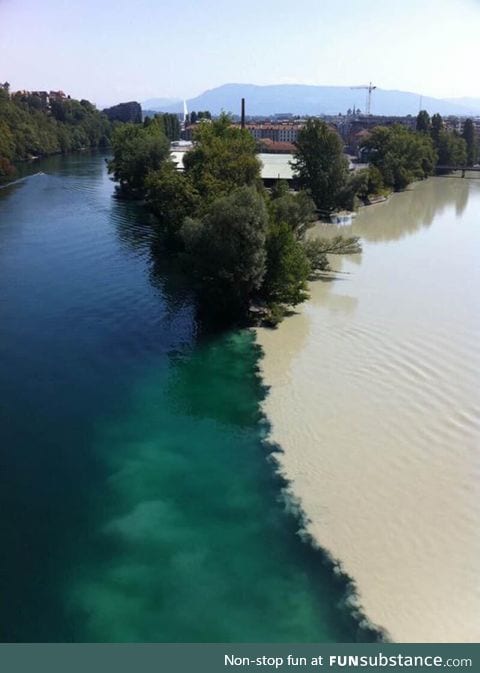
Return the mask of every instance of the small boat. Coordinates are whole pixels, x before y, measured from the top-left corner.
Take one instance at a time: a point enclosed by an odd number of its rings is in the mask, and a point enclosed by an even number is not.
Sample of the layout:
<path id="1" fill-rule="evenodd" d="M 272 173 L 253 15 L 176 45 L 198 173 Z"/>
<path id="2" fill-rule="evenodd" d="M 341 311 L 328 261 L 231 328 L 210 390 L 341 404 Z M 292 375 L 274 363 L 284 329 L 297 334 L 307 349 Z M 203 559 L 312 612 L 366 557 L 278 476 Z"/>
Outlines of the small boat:
<path id="1" fill-rule="evenodd" d="M 338 212 L 330 214 L 330 221 L 334 224 L 343 226 L 347 226 L 352 224 L 354 213 L 347 211 L 342 211 Z"/>

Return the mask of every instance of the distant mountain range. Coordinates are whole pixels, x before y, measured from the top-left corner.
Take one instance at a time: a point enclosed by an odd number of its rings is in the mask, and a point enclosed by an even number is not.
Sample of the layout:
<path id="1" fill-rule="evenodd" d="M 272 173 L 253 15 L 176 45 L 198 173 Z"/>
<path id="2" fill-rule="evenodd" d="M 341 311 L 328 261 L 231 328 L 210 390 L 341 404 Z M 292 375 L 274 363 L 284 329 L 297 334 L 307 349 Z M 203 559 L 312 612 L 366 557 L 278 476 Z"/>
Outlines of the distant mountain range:
<path id="1" fill-rule="evenodd" d="M 480 114 L 480 98 L 468 97 L 463 97 L 459 98 L 445 99 L 451 103 L 461 105 L 474 111 L 477 115 Z"/>
<path id="2" fill-rule="evenodd" d="M 345 114 L 348 108 L 356 107 L 365 112 L 366 94 L 364 90 L 340 86 L 322 86 L 287 84 L 276 85 L 226 84 L 204 92 L 195 98 L 187 100 L 188 110 L 210 110 L 214 115 L 224 111 L 239 114 L 241 97 L 246 98 L 246 115 L 268 115 L 278 113 L 287 113 L 312 115 L 325 114 L 330 115 Z M 415 93 L 391 90 L 376 89 L 372 94 L 371 114 L 392 115 L 416 115 L 420 108 L 425 109 L 431 114 L 467 116 L 472 115 L 480 115 L 480 98 L 438 99 L 419 95 Z M 165 98 L 145 100 L 142 104 L 142 109 L 168 112 L 181 112 L 183 108 L 183 101 Z"/>

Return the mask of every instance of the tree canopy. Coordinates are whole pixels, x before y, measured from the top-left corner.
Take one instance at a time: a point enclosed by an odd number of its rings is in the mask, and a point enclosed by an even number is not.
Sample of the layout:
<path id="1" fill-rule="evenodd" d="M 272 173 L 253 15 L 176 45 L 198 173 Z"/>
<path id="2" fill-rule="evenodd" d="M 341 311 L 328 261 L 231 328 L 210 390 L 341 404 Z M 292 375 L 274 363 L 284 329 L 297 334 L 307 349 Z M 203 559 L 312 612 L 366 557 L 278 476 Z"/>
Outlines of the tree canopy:
<path id="1" fill-rule="evenodd" d="M 425 110 L 421 110 L 417 115 L 416 124 L 416 130 L 419 132 L 430 133 L 431 125 L 430 117 L 429 113 Z"/>
<path id="2" fill-rule="evenodd" d="M 195 145 L 184 157 L 184 168 L 186 177 L 192 182 L 194 188 L 201 195 L 203 206 L 208 207 L 215 199 L 227 195 L 238 186 L 260 186 L 260 163 L 255 152 L 255 142 L 249 132 L 232 125 L 230 117 L 223 113 L 218 119 L 212 121 L 204 120 L 198 124 L 194 134 Z"/>
<path id="3" fill-rule="evenodd" d="M 438 156 L 438 164 L 441 166 L 454 166 L 465 165 L 467 162 L 467 146 L 465 140 L 455 133 L 449 132 L 445 130 L 441 130 L 436 141 L 436 148 Z"/>
<path id="4" fill-rule="evenodd" d="M 200 208 L 200 198 L 190 179 L 180 172 L 172 161 L 165 161 L 159 169 L 149 172 L 145 180 L 146 194 L 146 200 L 151 210 L 157 218 L 168 240 L 172 244 L 178 242 L 178 235 L 186 217 L 193 217 Z"/>
<path id="5" fill-rule="evenodd" d="M 334 131 L 322 120 L 316 118 L 308 120 L 304 127 L 299 132 L 296 144 L 296 149 L 292 165 L 297 176 L 300 187 L 310 193 L 317 208 L 321 211 L 331 212 L 338 204 L 338 195 L 347 182 L 348 172 L 348 162 L 343 153 L 343 144 L 338 134 Z"/>
<path id="6" fill-rule="evenodd" d="M 148 126 L 153 123 L 159 124 L 167 138 L 171 141 L 178 140 L 180 137 L 180 124 L 178 115 L 171 113 L 160 113 L 153 116 L 147 116 L 144 121 L 144 126 Z"/>
<path id="7" fill-rule="evenodd" d="M 266 271 L 261 290 L 262 297 L 270 304 L 277 308 L 281 304 L 294 306 L 304 301 L 308 298 L 307 280 L 310 274 L 311 268 L 308 257 L 303 246 L 298 241 L 291 226 L 286 221 L 274 222 L 269 225 L 266 240 Z"/>
<path id="8" fill-rule="evenodd" d="M 158 170 L 169 156 L 170 144 L 163 131 L 161 124 L 155 122 L 147 126 L 136 124 L 124 124 L 116 128 L 112 137 L 113 158 L 107 166 L 115 181 L 119 183 L 120 192 L 125 195 L 140 197 L 144 196 L 146 185 L 146 178 L 150 172 Z"/>
<path id="9" fill-rule="evenodd" d="M 472 119 L 466 119 L 463 126 L 462 137 L 466 144 L 466 161 L 469 166 L 472 166 L 476 163 L 478 155 L 478 140 L 476 136 L 475 126 Z"/>
<path id="10" fill-rule="evenodd" d="M 401 125 L 381 126 L 374 128 L 362 144 L 369 152 L 370 163 L 379 170 L 385 185 L 396 190 L 405 188 L 412 181 L 425 178 L 433 173 L 437 158 L 434 146 L 431 138 L 423 133 L 416 133 Z"/>
<path id="11" fill-rule="evenodd" d="M 212 203 L 208 213 L 201 218 L 195 219 L 187 219 L 182 230 L 182 234 L 189 265 L 193 272 L 203 299 L 210 303 L 210 307 L 222 315 L 235 316 L 245 314 L 254 295 L 260 290 L 266 272 L 266 256 L 265 245 L 268 220 L 267 209 L 263 198 L 254 187 L 245 186 L 233 190 L 228 196 L 221 197 Z"/>
<path id="12" fill-rule="evenodd" d="M 117 105 L 104 109 L 104 112 L 111 121 L 119 121 L 125 123 L 142 123 L 142 110 L 140 104 L 132 100 L 131 102 L 118 103 Z"/>
<path id="13" fill-rule="evenodd" d="M 315 212 L 315 204 L 307 192 L 301 191 L 296 193 L 286 192 L 275 198 L 273 193 L 270 203 L 270 209 L 273 222 L 277 224 L 283 223 L 287 223 L 297 239 L 303 238 L 304 234 L 316 217 Z"/>

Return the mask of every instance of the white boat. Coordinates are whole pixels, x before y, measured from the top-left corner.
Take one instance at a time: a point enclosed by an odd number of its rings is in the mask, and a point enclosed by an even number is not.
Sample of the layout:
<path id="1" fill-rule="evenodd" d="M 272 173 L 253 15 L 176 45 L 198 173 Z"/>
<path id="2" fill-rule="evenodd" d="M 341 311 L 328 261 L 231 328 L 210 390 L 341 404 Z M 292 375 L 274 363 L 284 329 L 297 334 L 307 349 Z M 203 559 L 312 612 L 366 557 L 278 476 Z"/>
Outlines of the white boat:
<path id="1" fill-rule="evenodd" d="M 339 212 L 335 212 L 330 215 L 330 220 L 333 224 L 345 226 L 351 225 L 354 217 L 354 213 L 346 211 Z"/>

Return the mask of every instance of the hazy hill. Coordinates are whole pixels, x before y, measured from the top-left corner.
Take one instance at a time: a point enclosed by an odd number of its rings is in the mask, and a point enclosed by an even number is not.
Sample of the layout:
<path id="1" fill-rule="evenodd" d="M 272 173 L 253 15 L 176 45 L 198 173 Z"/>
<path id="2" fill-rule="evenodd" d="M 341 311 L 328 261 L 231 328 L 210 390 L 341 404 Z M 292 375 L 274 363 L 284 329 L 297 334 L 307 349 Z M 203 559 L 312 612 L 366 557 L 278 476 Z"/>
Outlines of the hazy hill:
<path id="1" fill-rule="evenodd" d="M 170 108 L 173 106 L 178 106 L 183 109 L 183 103 L 180 99 L 174 98 L 153 98 L 142 102 L 141 105 L 144 110 L 160 111 L 164 111 L 164 108 Z"/>
<path id="2" fill-rule="evenodd" d="M 188 110 L 209 110 L 216 115 L 223 110 L 239 114 L 241 97 L 245 97 L 247 115 L 259 115 L 288 112 L 296 114 L 331 114 L 346 113 L 347 109 L 355 106 L 365 111 L 366 94 L 364 90 L 352 89 L 348 87 L 316 86 L 291 84 L 262 86 L 249 84 L 226 84 L 204 92 L 198 96 L 187 101 Z M 387 115 L 417 115 L 420 104 L 420 94 L 407 92 L 377 89 L 372 94 L 372 113 Z M 480 114 L 480 100 L 477 107 L 475 99 L 443 100 L 423 96 L 422 101 L 422 108 L 426 109 L 432 114 L 437 112 L 443 115 L 463 115 Z M 182 101 L 167 104 L 163 98 L 161 107 L 152 105 L 153 99 L 142 104 L 142 108 L 157 109 L 167 112 L 180 112 L 182 108 Z"/>
<path id="3" fill-rule="evenodd" d="M 459 98 L 455 98 L 447 99 L 450 103 L 461 105 L 470 109 L 477 115 L 480 115 L 480 98 L 468 97 L 463 97 Z"/>

